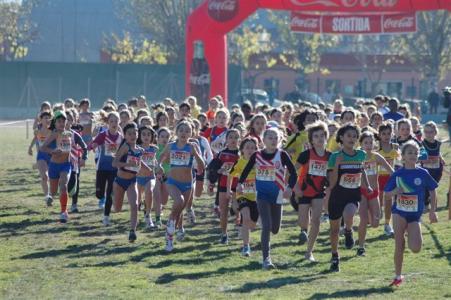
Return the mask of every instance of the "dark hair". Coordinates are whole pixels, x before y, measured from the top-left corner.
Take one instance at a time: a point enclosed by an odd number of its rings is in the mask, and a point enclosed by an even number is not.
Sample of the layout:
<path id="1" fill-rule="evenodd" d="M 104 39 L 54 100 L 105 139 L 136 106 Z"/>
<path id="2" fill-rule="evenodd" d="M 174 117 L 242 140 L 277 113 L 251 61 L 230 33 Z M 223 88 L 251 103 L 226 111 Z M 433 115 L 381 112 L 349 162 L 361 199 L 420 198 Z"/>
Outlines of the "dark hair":
<path id="1" fill-rule="evenodd" d="M 171 130 L 170 132 L 169 128 L 165 127 L 162 127 L 158 129 L 156 133 L 156 136 L 159 137 L 161 132 L 166 132 L 170 135 L 168 136 L 171 136 Z"/>
<path id="2" fill-rule="evenodd" d="M 347 123 L 349 124 L 347 124 L 339 128 L 336 135 L 336 141 L 338 144 L 342 144 L 341 138 L 347 131 L 354 130 L 357 134 L 357 138 L 358 140 L 360 135 L 360 131 L 359 129 L 356 125 Z"/>
<path id="3" fill-rule="evenodd" d="M 54 130 L 55 128 L 55 124 L 57 119 L 63 118 L 63 119 L 67 120 L 67 117 L 64 111 L 57 111 L 52 119 L 50 124 L 49 127 L 50 130 Z"/>
<path id="4" fill-rule="evenodd" d="M 366 130 L 362 132 L 360 137 L 359 139 L 359 143 L 362 144 L 363 140 L 368 137 L 372 137 L 375 141 L 375 136 L 371 131 L 367 130 Z"/>
<path id="5" fill-rule="evenodd" d="M 82 99 L 81 99 L 79 103 L 79 106 L 86 105 L 88 105 L 88 108 L 91 104 L 90 99 L 86 98 Z"/>
<path id="6" fill-rule="evenodd" d="M 379 134 L 383 131 L 387 130 L 391 130 L 389 131 L 393 132 L 393 127 L 392 123 L 388 122 L 384 122 L 379 126 L 378 130 Z"/>
<path id="7" fill-rule="evenodd" d="M 240 138 L 240 133 L 238 129 L 232 128 L 233 129 L 228 129 L 226 133 L 225 139 L 227 140 L 227 138 L 231 135 L 229 134 L 236 133 Z"/>
<path id="8" fill-rule="evenodd" d="M 354 110 L 347 109 L 347 110 L 342 111 L 341 115 L 340 116 L 340 120 L 343 120 L 345 114 L 347 113 L 351 113 L 353 115 L 354 119 L 356 118 L 356 114 L 355 114 Z"/>
<path id="9" fill-rule="evenodd" d="M 150 131 L 151 135 L 151 140 L 150 144 L 155 144 L 156 138 L 156 134 L 154 130 L 149 126 L 141 126 L 138 130 L 138 135 L 137 144 L 140 145 L 142 144 L 141 135 L 143 131 L 148 130 Z"/>
<path id="10" fill-rule="evenodd" d="M 40 119 L 46 116 L 50 117 L 51 119 L 52 117 L 52 115 L 50 111 L 42 111 L 39 115 L 39 117 Z"/>
<path id="11" fill-rule="evenodd" d="M 246 108 L 251 110 L 251 112 L 253 111 L 253 107 L 251 103 L 252 102 L 246 101 L 241 105 L 241 110 L 246 109 Z"/>
<path id="12" fill-rule="evenodd" d="M 249 142 L 253 142 L 256 146 L 257 149 L 258 147 L 258 142 L 256 138 L 252 137 L 247 137 L 243 139 L 240 144 L 239 148 L 240 152 L 242 152 L 246 143 Z"/>
<path id="13" fill-rule="evenodd" d="M 128 105 L 129 107 L 132 106 L 138 106 L 138 100 L 137 98 L 133 98 L 128 101 Z"/>
<path id="14" fill-rule="evenodd" d="M 297 126 L 299 131 L 301 131 L 305 130 L 305 128 L 304 123 L 308 115 L 314 115 L 316 118 L 317 121 L 319 118 L 318 114 L 313 110 L 309 109 L 305 109 L 303 112 L 295 116 L 293 120 L 295 125 Z"/>
<path id="15" fill-rule="evenodd" d="M 318 131 L 324 131 L 326 136 L 326 142 L 329 134 L 328 127 L 325 122 L 319 121 L 318 121 L 314 123 L 309 125 L 306 129 L 308 133 L 308 139 L 309 143 L 312 143 L 313 133 L 317 132 Z"/>
<path id="16" fill-rule="evenodd" d="M 185 102 L 181 103 L 179 106 L 179 110 L 180 110 L 184 107 L 188 108 L 190 110 L 191 108 L 190 104 Z"/>

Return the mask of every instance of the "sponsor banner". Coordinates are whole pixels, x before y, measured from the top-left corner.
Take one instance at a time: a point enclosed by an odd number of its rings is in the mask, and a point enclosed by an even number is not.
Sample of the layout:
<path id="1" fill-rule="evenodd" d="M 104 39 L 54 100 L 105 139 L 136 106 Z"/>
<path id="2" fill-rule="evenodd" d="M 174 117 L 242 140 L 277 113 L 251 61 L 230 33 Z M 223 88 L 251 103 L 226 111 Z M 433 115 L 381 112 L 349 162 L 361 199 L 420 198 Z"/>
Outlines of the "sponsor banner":
<path id="1" fill-rule="evenodd" d="M 333 34 L 368 34 L 399 33 L 405 33 L 416 32 L 417 28 L 416 17 L 416 13 L 401 13 L 377 15 L 372 14 L 311 14 L 296 12 L 291 13 L 291 30 L 295 32 Z"/>
<path id="2" fill-rule="evenodd" d="M 285 0 L 285 4 L 288 10 L 319 11 L 350 12 L 355 12 L 355 13 L 368 11 L 385 12 L 408 11 L 412 11 L 413 6 L 410 0 Z M 421 1 L 428 1 L 426 0 L 418 0 Z"/>

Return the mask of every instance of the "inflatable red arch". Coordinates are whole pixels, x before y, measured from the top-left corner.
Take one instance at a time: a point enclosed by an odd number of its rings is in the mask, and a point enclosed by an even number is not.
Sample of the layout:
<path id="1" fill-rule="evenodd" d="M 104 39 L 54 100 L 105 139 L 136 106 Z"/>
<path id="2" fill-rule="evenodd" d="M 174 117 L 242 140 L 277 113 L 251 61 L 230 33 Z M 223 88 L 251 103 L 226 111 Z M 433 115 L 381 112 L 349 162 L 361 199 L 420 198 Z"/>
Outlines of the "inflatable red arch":
<path id="1" fill-rule="evenodd" d="M 205 0 L 188 18 L 186 26 L 186 60 L 185 87 L 187 95 L 196 95 L 199 99 L 201 104 L 205 109 L 209 96 L 222 95 L 226 104 L 228 99 L 227 88 L 227 34 L 242 23 L 246 18 L 261 8 L 275 10 L 332 12 L 337 13 L 356 13 L 409 12 L 445 9 L 451 12 L 451 0 Z M 191 69 L 200 68 L 193 65 L 194 45 L 198 41 L 203 42 L 205 57 L 207 62 L 210 75 L 197 76 L 191 73 Z M 207 90 L 203 92 L 195 91 L 195 84 L 207 85 Z"/>

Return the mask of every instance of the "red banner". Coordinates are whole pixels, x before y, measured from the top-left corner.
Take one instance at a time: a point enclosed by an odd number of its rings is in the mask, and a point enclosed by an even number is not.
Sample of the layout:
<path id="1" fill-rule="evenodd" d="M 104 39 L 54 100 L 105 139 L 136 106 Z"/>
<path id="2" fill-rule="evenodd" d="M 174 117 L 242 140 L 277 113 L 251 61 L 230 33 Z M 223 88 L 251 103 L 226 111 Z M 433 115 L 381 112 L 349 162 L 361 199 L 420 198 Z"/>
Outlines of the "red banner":
<path id="1" fill-rule="evenodd" d="M 395 33 L 405 33 L 416 32 L 416 13 L 402 13 L 378 15 L 372 14 L 342 14 L 338 15 L 326 14 L 310 14 L 293 12 L 291 16 L 291 30 L 295 32 L 334 34 L 372 34 Z"/>

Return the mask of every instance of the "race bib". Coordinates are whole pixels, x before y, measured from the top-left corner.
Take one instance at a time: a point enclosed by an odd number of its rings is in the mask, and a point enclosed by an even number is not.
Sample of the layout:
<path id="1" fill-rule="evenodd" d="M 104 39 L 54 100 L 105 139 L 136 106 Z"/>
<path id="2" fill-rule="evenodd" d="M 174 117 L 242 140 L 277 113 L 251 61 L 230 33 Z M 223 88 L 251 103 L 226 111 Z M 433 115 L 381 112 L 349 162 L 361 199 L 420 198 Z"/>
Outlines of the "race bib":
<path id="1" fill-rule="evenodd" d="M 396 206 L 398 210 L 406 212 L 418 212 L 418 196 L 416 195 L 408 195 L 402 194 L 401 196 L 397 198 L 397 206 Z"/>
<path id="2" fill-rule="evenodd" d="M 275 176 L 275 167 L 273 166 L 258 166 L 256 170 L 256 179 L 262 181 L 275 181 L 276 177 Z"/>
<path id="3" fill-rule="evenodd" d="M 125 169 L 129 171 L 136 172 L 138 172 L 140 168 L 140 158 L 135 156 L 129 155 L 128 154 L 126 163 L 131 163 L 134 165 L 132 166 L 127 166 Z"/>
<path id="4" fill-rule="evenodd" d="M 234 164 L 233 162 L 224 162 L 222 166 L 222 167 L 227 173 L 231 173 L 230 172 Z"/>
<path id="5" fill-rule="evenodd" d="M 373 161 L 374 162 L 365 162 L 364 164 L 364 168 L 368 176 L 373 175 L 377 175 L 377 163 Z"/>
<path id="6" fill-rule="evenodd" d="M 423 167 L 429 169 L 439 169 L 440 167 L 440 160 L 439 156 L 429 156 L 429 158 L 422 163 Z"/>
<path id="7" fill-rule="evenodd" d="M 243 184 L 243 193 L 246 194 L 250 194 L 255 193 L 255 180 L 251 179 L 250 180 L 246 180 Z"/>
<path id="8" fill-rule="evenodd" d="M 310 160 L 309 163 L 309 170 L 308 174 L 315 176 L 317 176 L 326 177 L 327 173 L 327 161 Z"/>
<path id="9" fill-rule="evenodd" d="M 59 142 L 58 148 L 63 152 L 68 153 L 72 152 L 71 151 L 71 133 L 69 132 L 63 132 L 63 133 Z"/>
<path id="10" fill-rule="evenodd" d="M 185 166 L 189 164 L 191 154 L 189 152 L 183 151 L 171 151 L 170 154 L 170 163 L 171 165 L 180 166 Z"/>
<path id="11" fill-rule="evenodd" d="M 80 124 L 83 125 L 89 125 L 93 122 L 92 121 L 90 114 L 80 114 L 79 119 Z"/>
<path id="12" fill-rule="evenodd" d="M 41 147 L 42 147 L 46 139 L 46 136 L 44 135 L 38 134 L 37 137 L 38 146 Z"/>
<path id="13" fill-rule="evenodd" d="M 108 156 L 114 157 L 118 149 L 118 145 L 114 143 L 105 143 L 105 155 Z"/>
<path id="14" fill-rule="evenodd" d="M 223 132 L 222 134 L 218 136 L 215 140 L 211 142 L 211 148 L 214 152 L 218 153 L 225 149 L 226 139 L 226 132 Z"/>
<path id="15" fill-rule="evenodd" d="M 144 153 L 143 154 L 142 159 L 145 164 L 150 167 L 154 167 L 155 163 L 155 153 L 153 152 L 146 152 Z"/>
<path id="16" fill-rule="evenodd" d="M 343 173 L 340 179 L 339 185 L 345 188 L 351 189 L 355 189 L 360 187 L 361 185 L 361 178 L 362 174 L 361 173 L 353 174 L 345 173 L 344 175 Z"/>

